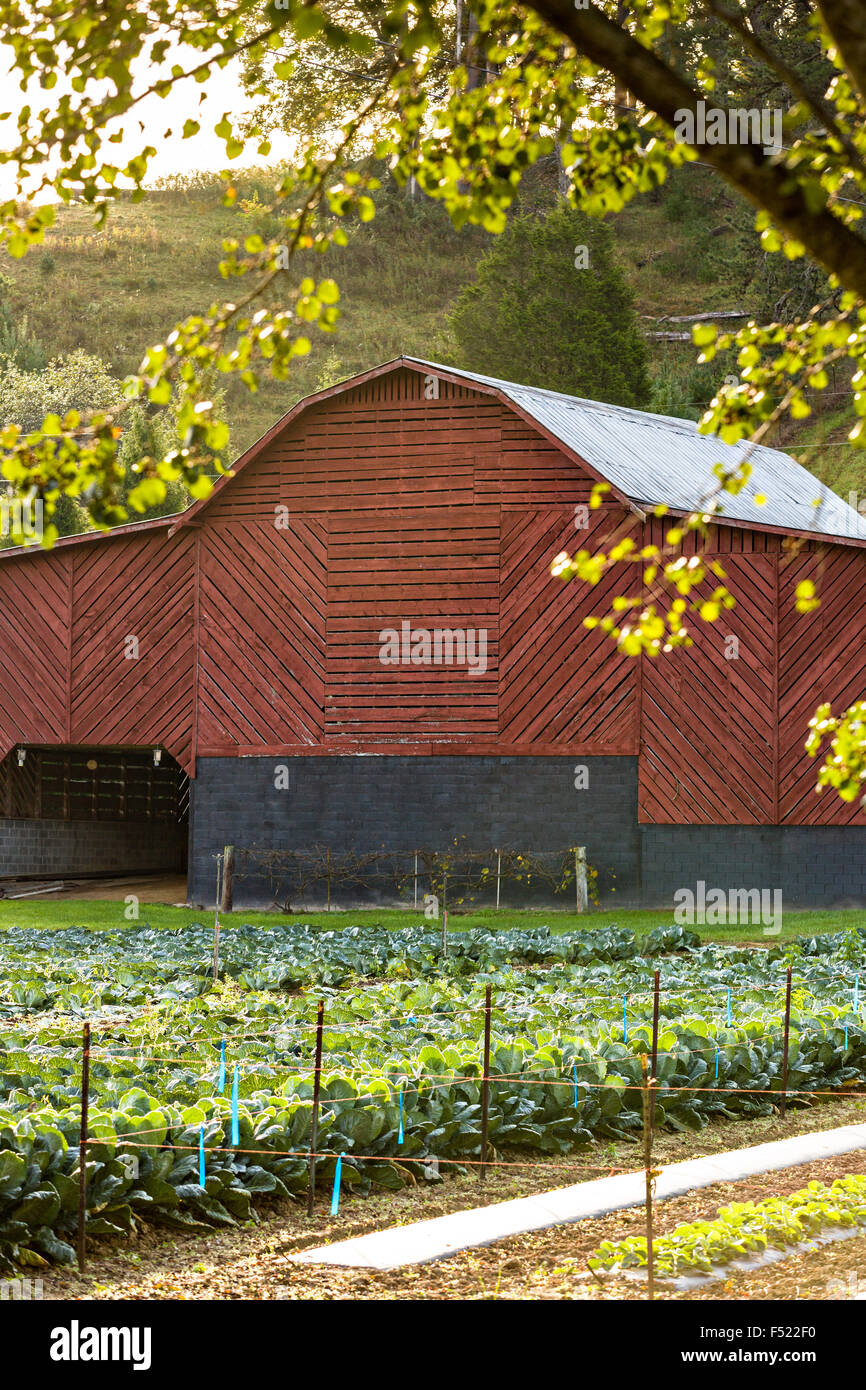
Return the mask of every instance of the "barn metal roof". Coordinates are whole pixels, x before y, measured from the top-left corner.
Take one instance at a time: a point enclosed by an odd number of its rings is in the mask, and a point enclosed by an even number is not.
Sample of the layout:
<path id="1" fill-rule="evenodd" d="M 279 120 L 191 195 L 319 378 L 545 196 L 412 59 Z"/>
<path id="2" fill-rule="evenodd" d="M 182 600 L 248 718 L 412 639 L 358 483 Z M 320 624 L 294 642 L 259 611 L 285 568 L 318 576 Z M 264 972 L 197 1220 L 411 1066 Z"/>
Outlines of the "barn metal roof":
<path id="1" fill-rule="evenodd" d="M 416 358 L 405 358 L 411 363 L 479 384 L 501 394 L 595 470 L 635 504 L 647 509 L 663 503 L 675 511 L 697 511 L 714 483 L 713 464 L 722 463 L 730 469 L 742 456 L 747 444 L 728 445 L 711 435 L 699 434 L 695 422 L 589 400 L 493 378 Z M 741 493 L 721 495 L 721 515 L 733 521 L 757 526 L 866 540 L 866 519 L 785 452 L 759 445 L 751 452 L 752 475 Z M 767 496 L 764 505 L 755 501 L 756 494 Z"/>

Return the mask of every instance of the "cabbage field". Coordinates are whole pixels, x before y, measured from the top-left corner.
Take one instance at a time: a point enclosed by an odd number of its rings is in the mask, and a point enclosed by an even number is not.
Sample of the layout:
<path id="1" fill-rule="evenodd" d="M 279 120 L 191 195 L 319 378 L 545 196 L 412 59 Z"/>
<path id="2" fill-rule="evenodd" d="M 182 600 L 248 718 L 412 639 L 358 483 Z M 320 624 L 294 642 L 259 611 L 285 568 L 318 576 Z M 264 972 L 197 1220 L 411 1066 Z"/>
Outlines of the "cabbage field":
<path id="1" fill-rule="evenodd" d="M 323 1067 L 316 1165 L 318 1189 L 328 1193 L 339 1155 L 343 1188 L 359 1193 L 435 1180 L 480 1159 L 485 987 L 493 989 L 488 1135 L 492 1156 L 561 1155 L 592 1144 L 636 1137 L 641 1126 L 641 1055 L 650 1049 L 654 970 L 661 971 L 657 1125 L 698 1130 L 716 1115 L 747 1118 L 770 1113 L 781 1089 L 786 971 L 793 970 L 787 1104 L 815 1103 L 808 1093 L 860 1087 L 866 1080 L 866 1040 L 859 1001 L 866 933 L 854 930 L 764 950 L 715 945 L 675 926 L 639 938 L 619 927 L 554 935 L 549 929 L 452 932 L 444 958 L 440 933 L 426 928 L 325 930 L 300 925 L 222 928 L 219 984 L 211 980 L 212 932 L 203 925 L 156 931 L 144 925 L 107 931 L 8 928 L 0 933 L 0 1269 L 72 1260 L 77 1220 L 83 1019 L 92 1021 L 87 1199 L 87 1235 L 117 1236 L 144 1219 L 192 1229 L 249 1221 L 262 1198 L 299 1198 L 308 1184 L 317 1005 L 324 1000 Z"/>

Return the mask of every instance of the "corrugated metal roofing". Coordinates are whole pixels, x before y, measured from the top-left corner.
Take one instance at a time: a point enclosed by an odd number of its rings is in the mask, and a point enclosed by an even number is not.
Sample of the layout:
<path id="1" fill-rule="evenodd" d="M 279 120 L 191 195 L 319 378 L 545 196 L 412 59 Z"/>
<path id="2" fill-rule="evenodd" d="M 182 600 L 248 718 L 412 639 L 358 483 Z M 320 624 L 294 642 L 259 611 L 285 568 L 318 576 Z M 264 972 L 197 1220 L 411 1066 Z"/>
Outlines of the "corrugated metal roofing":
<path id="1" fill-rule="evenodd" d="M 498 391 L 581 458 L 634 503 L 646 509 L 662 503 L 676 510 L 696 511 L 714 484 L 713 466 L 720 462 L 730 469 L 742 455 L 746 445 L 727 445 L 714 436 L 699 434 L 693 422 L 584 399 L 484 376 L 416 358 L 405 358 L 411 363 L 452 374 Z M 759 445 L 751 453 L 752 476 L 740 494 L 721 494 L 722 516 L 759 527 L 777 527 L 822 535 L 866 540 L 866 519 L 785 452 Z M 755 494 L 765 494 L 766 504 L 756 503 Z"/>

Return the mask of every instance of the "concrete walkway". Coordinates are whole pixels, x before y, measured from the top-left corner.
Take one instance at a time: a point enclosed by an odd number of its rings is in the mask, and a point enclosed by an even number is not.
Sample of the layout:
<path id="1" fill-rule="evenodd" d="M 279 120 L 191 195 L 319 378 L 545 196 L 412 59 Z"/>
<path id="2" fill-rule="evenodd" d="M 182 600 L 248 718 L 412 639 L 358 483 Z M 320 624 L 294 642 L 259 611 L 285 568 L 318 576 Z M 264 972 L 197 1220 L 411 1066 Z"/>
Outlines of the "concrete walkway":
<path id="1" fill-rule="evenodd" d="M 646 1175 L 642 1171 L 589 1181 L 546 1193 L 401 1226 L 302 1252 L 294 1258 L 302 1262 L 386 1270 L 447 1257 L 462 1250 L 486 1245 L 516 1235 L 644 1204 Z M 734 1182 L 756 1174 L 809 1163 L 866 1148 L 866 1123 L 787 1139 L 669 1165 L 657 1180 L 656 1197 L 658 1201 L 721 1182 Z"/>

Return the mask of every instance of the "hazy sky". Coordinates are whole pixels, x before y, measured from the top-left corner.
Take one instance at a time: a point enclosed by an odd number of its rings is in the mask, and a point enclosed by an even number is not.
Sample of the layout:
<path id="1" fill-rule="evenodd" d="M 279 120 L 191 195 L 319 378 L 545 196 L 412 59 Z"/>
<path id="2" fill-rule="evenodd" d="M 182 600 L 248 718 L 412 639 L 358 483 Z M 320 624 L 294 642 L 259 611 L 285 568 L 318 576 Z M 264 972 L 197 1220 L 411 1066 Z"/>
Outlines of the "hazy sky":
<path id="1" fill-rule="evenodd" d="M 148 142 L 158 151 L 151 163 L 148 182 L 162 175 L 196 169 L 214 169 L 275 161 L 292 153 L 292 141 L 284 134 L 271 135 L 272 151 L 265 161 L 255 153 L 258 141 L 249 141 L 245 153 L 232 163 L 226 159 L 224 142 L 212 132 L 226 111 L 235 117 L 250 107 L 240 83 L 240 61 L 221 69 L 215 67 L 206 85 L 200 86 L 192 80 L 179 82 L 164 100 L 151 94 L 120 123 L 124 131 L 124 142 L 104 147 L 104 158 L 110 163 L 123 164 Z M 51 106 L 61 93 L 61 82 L 50 92 L 43 91 L 35 80 L 22 92 L 11 72 L 11 51 L 0 46 L 0 112 L 11 111 L 15 115 L 28 102 L 35 111 Z M 158 69 L 140 62 L 135 72 L 134 91 L 150 86 L 159 76 L 169 76 L 171 66 L 179 61 L 185 68 L 201 60 L 199 51 L 177 46 Z M 11 149 L 17 142 L 17 125 L 12 121 L 0 123 L 0 148 Z M 14 192 L 14 179 L 5 166 L 0 166 L 0 194 L 7 196 Z M 190 116 L 202 125 L 198 134 L 187 140 L 181 139 L 179 131 Z M 115 123 L 107 131 L 112 134 L 118 127 Z M 166 130 L 172 129 L 173 135 L 166 139 Z"/>

